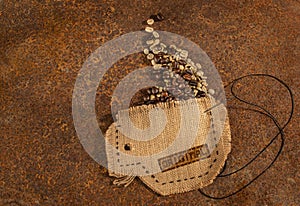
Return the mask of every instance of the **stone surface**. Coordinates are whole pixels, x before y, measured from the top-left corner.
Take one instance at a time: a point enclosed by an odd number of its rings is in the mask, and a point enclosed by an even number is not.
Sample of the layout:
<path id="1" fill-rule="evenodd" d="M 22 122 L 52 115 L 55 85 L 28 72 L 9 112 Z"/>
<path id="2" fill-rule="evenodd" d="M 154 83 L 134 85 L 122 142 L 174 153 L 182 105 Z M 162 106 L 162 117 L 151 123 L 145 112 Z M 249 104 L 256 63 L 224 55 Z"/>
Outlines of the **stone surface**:
<path id="1" fill-rule="evenodd" d="M 0 205 L 163 205 L 299 205 L 300 178 L 299 173 L 299 136 L 300 64 L 299 51 L 300 5 L 298 1 L 288 0 L 265 0 L 243 1 L 239 0 L 217 1 L 200 0 L 184 1 L 171 0 L 157 1 L 95 1 L 71 0 L 61 1 L 39 0 L 10 1 L 2 0 L 0 4 L 0 126 L 1 132 L 0 155 Z M 84 150 L 77 137 L 72 118 L 72 91 L 78 72 L 89 55 L 102 44 L 123 34 L 144 29 L 143 21 L 147 20 L 149 16 L 159 12 L 165 16 L 165 20 L 154 24 L 155 30 L 164 30 L 182 35 L 197 43 L 211 58 L 219 72 L 225 85 L 235 78 L 252 73 L 266 73 L 274 75 L 286 82 L 293 90 L 296 104 L 294 117 L 285 131 L 286 137 L 285 146 L 281 155 L 275 165 L 249 187 L 232 197 L 219 201 L 206 198 L 197 191 L 165 197 L 158 196 L 136 179 L 128 188 L 120 188 L 112 185 L 112 178 L 108 177 L 106 169 L 96 163 Z M 247 106 L 231 99 L 228 104 L 232 134 L 232 152 L 229 157 L 227 171 L 236 169 L 251 159 L 259 150 L 263 148 L 277 131 L 271 121 L 258 113 L 240 108 Z M 279 120 L 282 125 L 287 119 L 289 107 L 289 99 L 284 88 L 272 80 L 254 77 L 250 82 L 240 82 L 239 87 L 240 95 L 268 108 Z M 120 61 L 105 75 L 97 91 L 96 107 L 100 128 L 105 131 L 113 121 L 110 112 L 111 95 L 119 80 L 135 69 L 146 65 L 141 55 L 127 57 Z M 240 173 L 228 178 L 220 178 L 204 190 L 211 195 L 225 195 L 245 184 L 261 171 L 274 156 L 279 146 L 278 139 L 258 161 Z M 226 90 L 229 98 L 230 91 Z"/>

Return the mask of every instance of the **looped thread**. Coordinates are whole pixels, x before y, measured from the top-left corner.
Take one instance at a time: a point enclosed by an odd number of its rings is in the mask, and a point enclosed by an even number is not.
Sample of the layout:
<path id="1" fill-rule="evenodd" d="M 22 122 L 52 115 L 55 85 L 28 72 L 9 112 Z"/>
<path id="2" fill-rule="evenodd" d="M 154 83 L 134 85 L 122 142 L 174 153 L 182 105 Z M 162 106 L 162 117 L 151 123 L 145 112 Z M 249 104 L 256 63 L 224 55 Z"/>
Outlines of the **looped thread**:
<path id="1" fill-rule="evenodd" d="M 261 110 L 252 109 L 252 111 L 255 111 L 265 115 L 271 119 L 274 123 L 278 129 L 279 131 L 265 147 L 257 154 L 250 161 L 240 168 L 232 172 L 226 174 L 222 174 L 226 169 L 226 161 L 222 172 L 216 177 L 225 177 L 230 176 L 244 169 L 253 162 L 276 140 L 279 135 L 281 136 L 281 144 L 279 149 L 276 155 L 269 165 L 254 178 L 244 186 L 228 195 L 220 197 L 216 197 L 209 195 L 205 193 L 200 189 L 198 191 L 203 195 L 209 198 L 214 199 L 224 199 L 233 196 L 247 187 L 260 177 L 262 175 L 273 165 L 280 155 L 282 151 L 284 144 L 285 139 L 283 129 L 288 125 L 291 120 L 294 110 L 294 100 L 292 92 L 288 85 L 277 77 L 267 74 L 250 74 L 238 78 L 229 83 L 225 88 L 230 85 L 231 85 L 231 93 L 233 97 L 242 102 L 251 106 L 253 106 Z M 247 101 L 241 98 L 235 93 L 233 89 L 236 83 L 241 80 L 248 77 L 269 77 L 274 79 L 284 86 L 288 91 L 291 99 L 291 109 L 289 117 L 286 123 L 281 127 L 277 120 L 269 111 L 262 107 L 254 103 L 250 102 Z"/>

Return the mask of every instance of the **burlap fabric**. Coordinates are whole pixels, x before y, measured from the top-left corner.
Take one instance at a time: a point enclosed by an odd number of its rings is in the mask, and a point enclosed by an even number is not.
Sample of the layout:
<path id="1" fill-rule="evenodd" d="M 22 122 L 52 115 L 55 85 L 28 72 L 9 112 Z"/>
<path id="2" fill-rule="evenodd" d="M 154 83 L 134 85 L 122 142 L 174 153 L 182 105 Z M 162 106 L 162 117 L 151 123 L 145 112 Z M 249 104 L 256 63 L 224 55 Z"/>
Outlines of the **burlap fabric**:
<path id="1" fill-rule="evenodd" d="M 124 110 L 118 112 L 117 119 L 109 128 L 106 133 L 106 138 L 107 142 L 106 146 L 109 174 L 112 176 L 123 177 L 123 181 L 115 181 L 115 183 L 128 185 L 136 175 L 148 186 L 154 191 L 162 195 L 166 195 L 185 192 L 201 188 L 211 184 L 221 170 L 230 151 L 230 130 L 229 121 L 225 107 L 222 104 L 210 111 L 206 111 L 214 105 L 214 100 L 210 97 L 190 100 L 139 106 Z M 225 112 L 225 117 L 221 118 L 219 112 Z M 130 127 L 131 123 L 135 129 Z"/>

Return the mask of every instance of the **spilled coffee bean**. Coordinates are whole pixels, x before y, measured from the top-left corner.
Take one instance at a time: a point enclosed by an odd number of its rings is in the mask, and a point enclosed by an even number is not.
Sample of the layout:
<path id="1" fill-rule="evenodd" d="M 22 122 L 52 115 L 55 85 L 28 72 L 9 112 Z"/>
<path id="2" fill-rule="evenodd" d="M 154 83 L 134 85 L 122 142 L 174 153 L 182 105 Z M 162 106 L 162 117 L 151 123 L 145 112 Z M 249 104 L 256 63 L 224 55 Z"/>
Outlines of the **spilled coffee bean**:
<path id="1" fill-rule="evenodd" d="M 156 22 L 157 22 L 161 21 L 165 19 L 163 15 L 160 13 L 159 13 L 155 15 L 151 15 L 150 18 L 151 19 L 152 19 Z"/>
<path id="2" fill-rule="evenodd" d="M 153 78 L 162 84 L 156 87 L 147 88 L 144 93 L 145 97 L 143 99 L 145 104 L 155 104 L 159 102 L 164 102 L 176 100 L 185 100 L 191 98 L 198 98 L 205 97 L 208 93 L 212 95 L 215 93 L 213 89 L 208 90 L 205 76 L 200 63 L 195 63 L 188 57 L 189 53 L 187 50 L 181 49 L 174 45 L 170 45 L 168 46 L 160 41 L 159 37 L 160 37 L 159 33 L 149 26 L 156 22 L 164 20 L 164 16 L 160 13 L 155 15 L 151 15 L 147 22 L 148 25 L 145 30 L 151 37 L 145 43 L 149 46 L 143 50 L 146 58 L 153 67 L 154 73 Z"/>

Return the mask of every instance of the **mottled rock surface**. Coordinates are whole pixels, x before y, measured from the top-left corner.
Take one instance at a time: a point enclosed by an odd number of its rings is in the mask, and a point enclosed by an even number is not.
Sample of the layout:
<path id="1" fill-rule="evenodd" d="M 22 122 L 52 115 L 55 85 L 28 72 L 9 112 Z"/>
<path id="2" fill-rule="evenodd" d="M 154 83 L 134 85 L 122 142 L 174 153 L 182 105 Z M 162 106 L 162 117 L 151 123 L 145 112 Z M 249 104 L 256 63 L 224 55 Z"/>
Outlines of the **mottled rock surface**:
<path id="1" fill-rule="evenodd" d="M 68 0 L 64 1 L 36 0 L 26 0 L 20 1 L 0 0 L 0 138 L 0 205 L 195 205 L 300 205 L 299 146 L 299 136 L 300 66 L 300 2 L 295 0 L 262 0 L 248 1 L 234 0 L 220 1 L 196 0 L 188 1 L 168 0 L 160 1 Z M 268 73 L 285 81 L 293 90 L 296 104 L 294 118 L 285 130 L 286 144 L 276 164 L 249 187 L 232 197 L 222 200 L 212 200 L 204 197 L 197 191 L 165 197 L 158 196 L 136 179 L 127 189 L 112 185 L 112 178 L 108 177 L 106 169 L 96 163 L 84 150 L 77 137 L 72 118 L 72 92 L 78 72 L 89 55 L 106 42 L 126 33 L 143 29 L 143 21 L 156 12 L 160 12 L 165 16 L 165 20 L 154 25 L 155 29 L 172 32 L 186 37 L 199 45 L 211 57 L 225 85 L 235 78 L 252 73 Z M 232 99 L 228 103 L 232 137 L 232 152 L 229 157 L 227 171 L 237 169 L 248 161 L 267 144 L 277 131 L 272 121 L 259 113 L 242 109 L 245 105 Z M 267 107 L 282 124 L 287 120 L 290 107 L 286 90 L 272 79 L 254 78 L 239 84 L 240 94 L 246 98 Z M 110 112 L 111 94 L 119 80 L 135 69 L 147 65 L 140 55 L 126 58 L 116 64 L 104 77 L 98 89 L 96 100 L 96 108 L 100 127 L 104 132 L 113 121 Z M 228 178 L 220 178 L 205 189 L 208 194 L 219 196 L 225 195 L 245 184 L 254 177 L 271 161 L 279 147 L 281 141 L 277 140 L 258 161 L 241 172 Z M 230 91 L 226 90 L 229 98 Z"/>

